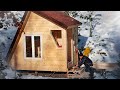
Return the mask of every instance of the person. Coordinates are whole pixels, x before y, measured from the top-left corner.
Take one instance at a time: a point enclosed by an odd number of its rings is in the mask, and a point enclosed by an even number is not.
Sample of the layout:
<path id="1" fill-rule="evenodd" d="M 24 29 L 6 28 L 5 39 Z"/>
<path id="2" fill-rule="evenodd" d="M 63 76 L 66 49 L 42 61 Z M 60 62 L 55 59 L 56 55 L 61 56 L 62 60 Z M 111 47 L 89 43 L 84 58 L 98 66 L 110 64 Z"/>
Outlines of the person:
<path id="1" fill-rule="evenodd" d="M 94 72 L 93 67 L 92 69 L 93 64 L 92 60 L 88 58 L 88 57 L 83 55 L 81 51 L 79 54 L 78 52 L 78 66 L 80 69 L 81 65 L 83 65 L 84 63 L 85 67 L 85 71 L 91 73 L 89 74 L 92 79 L 94 76 Z"/>

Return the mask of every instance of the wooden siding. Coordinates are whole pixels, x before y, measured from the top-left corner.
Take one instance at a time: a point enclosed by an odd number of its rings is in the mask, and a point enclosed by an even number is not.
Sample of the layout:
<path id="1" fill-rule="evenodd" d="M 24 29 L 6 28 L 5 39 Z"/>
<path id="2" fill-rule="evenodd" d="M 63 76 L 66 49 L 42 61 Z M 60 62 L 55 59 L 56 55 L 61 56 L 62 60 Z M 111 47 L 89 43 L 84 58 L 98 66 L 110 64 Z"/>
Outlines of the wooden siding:
<path id="1" fill-rule="evenodd" d="M 11 64 L 12 67 L 18 70 L 27 70 L 44 71 L 57 71 L 66 72 L 67 70 L 67 41 L 66 30 L 51 22 L 46 19 L 43 18 L 32 12 L 31 13 L 28 20 L 20 39 L 14 53 L 12 57 Z M 25 59 L 24 56 L 24 36 L 27 35 L 34 35 L 38 34 L 42 35 L 42 59 Z M 51 30 L 62 30 L 62 48 L 58 48 L 51 34 Z"/>

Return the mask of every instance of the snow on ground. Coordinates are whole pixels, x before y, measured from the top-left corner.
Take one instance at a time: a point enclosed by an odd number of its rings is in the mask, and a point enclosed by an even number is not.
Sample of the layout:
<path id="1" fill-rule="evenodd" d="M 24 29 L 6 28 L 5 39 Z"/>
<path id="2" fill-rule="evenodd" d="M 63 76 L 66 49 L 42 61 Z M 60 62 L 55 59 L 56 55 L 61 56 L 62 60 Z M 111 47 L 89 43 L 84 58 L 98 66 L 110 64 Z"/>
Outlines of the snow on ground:
<path id="1" fill-rule="evenodd" d="M 47 77 L 37 76 L 32 75 L 28 74 L 30 75 L 25 75 L 20 78 L 25 79 L 53 79 L 51 77 Z"/>
<path id="2" fill-rule="evenodd" d="M 28 74 L 30 75 L 24 75 L 20 78 L 23 79 L 68 79 L 66 78 L 58 78 L 48 77 L 36 76 L 32 75 Z"/>
<path id="3" fill-rule="evenodd" d="M 16 76 L 16 72 L 14 71 L 10 68 L 6 68 L 6 69 L 2 71 L 5 75 L 5 79 L 14 79 Z"/>
<path id="4" fill-rule="evenodd" d="M 57 78 L 49 77 L 37 76 L 30 74 L 26 75 L 25 73 L 23 76 L 23 73 L 20 77 L 19 75 L 20 73 L 10 68 L 6 68 L 6 69 L 2 71 L 4 73 L 5 77 L 5 79 L 68 79 L 66 78 Z"/>
<path id="5" fill-rule="evenodd" d="M 105 77 L 98 73 L 94 73 L 95 78 L 93 79 L 118 79 L 111 74 L 112 73 L 107 73 L 106 76 L 107 77 Z"/>

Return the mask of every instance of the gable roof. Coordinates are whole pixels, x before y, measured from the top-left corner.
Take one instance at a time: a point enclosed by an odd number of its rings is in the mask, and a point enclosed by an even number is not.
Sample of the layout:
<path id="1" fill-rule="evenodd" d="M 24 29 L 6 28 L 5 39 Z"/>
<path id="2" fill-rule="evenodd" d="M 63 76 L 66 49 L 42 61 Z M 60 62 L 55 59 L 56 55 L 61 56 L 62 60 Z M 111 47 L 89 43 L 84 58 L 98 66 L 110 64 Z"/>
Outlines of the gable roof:
<path id="1" fill-rule="evenodd" d="M 45 18 L 50 21 L 66 29 L 74 27 L 80 25 L 81 23 L 73 18 L 64 13 L 65 12 L 59 11 L 31 11 L 33 12 L 40 16 L 43 16 L 41 17 Z"/>
<path id="2" fill-rule="evenodd" d="M 22 19 L 17 31 L 10 47 L 6 57 L 6 60 L 9 62 L 12 57 L 13 54 L 15 49 L 16 49 L 18 43 L 23 31 L 25 27 L 31 12 L 33 12 L 42 17 L 45 18 L 50 21 L 62 27 L 63 28 L 68 29 L 74 27 L 75 27 L 81 24 L 80 22 L 67 15 L 63 12 L 59 11 L 26 11 Z"/>

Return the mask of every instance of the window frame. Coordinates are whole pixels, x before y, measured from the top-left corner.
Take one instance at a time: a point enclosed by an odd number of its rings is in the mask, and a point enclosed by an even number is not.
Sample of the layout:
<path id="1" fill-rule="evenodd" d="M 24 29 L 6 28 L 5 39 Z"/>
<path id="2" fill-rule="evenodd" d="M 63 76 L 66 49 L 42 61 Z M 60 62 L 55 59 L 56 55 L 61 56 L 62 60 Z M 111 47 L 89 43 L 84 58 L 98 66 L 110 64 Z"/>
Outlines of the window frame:
<path id="1" fill-rule="evenodd" d="M 36 60 L 40 59 L 41 61 L 42 57 L 42 35 L 40 34 L 28 34 L 24 35 L 24 59 L 38 59 Z M 30 36 L 31 37 L 32 45 L 32 57 L 27 57 L 26 54 L 26 36 Z M 40 38 L 40 45 L 41 53 L 41 57 L 35 57 L 35 46 L 34 48 L 35 44 L 34 39 L 35 36 L 39 36 Z"/>
<path id="2" fill-rule="evenodd" d="M 55 45 L 57 48 L 58 49 L 62 49 L 63 48 L 63 43 L 62 34 L 62 30 L 51 30 L 51 35 L 54 41 Z M 57 43 L 52 33 L 52 31 L 60 31 L 61 33 L 61 41 L 62 39 L 61 44 L 62 46 L 57 45 L 60 43 L 57 44 Z"/>

